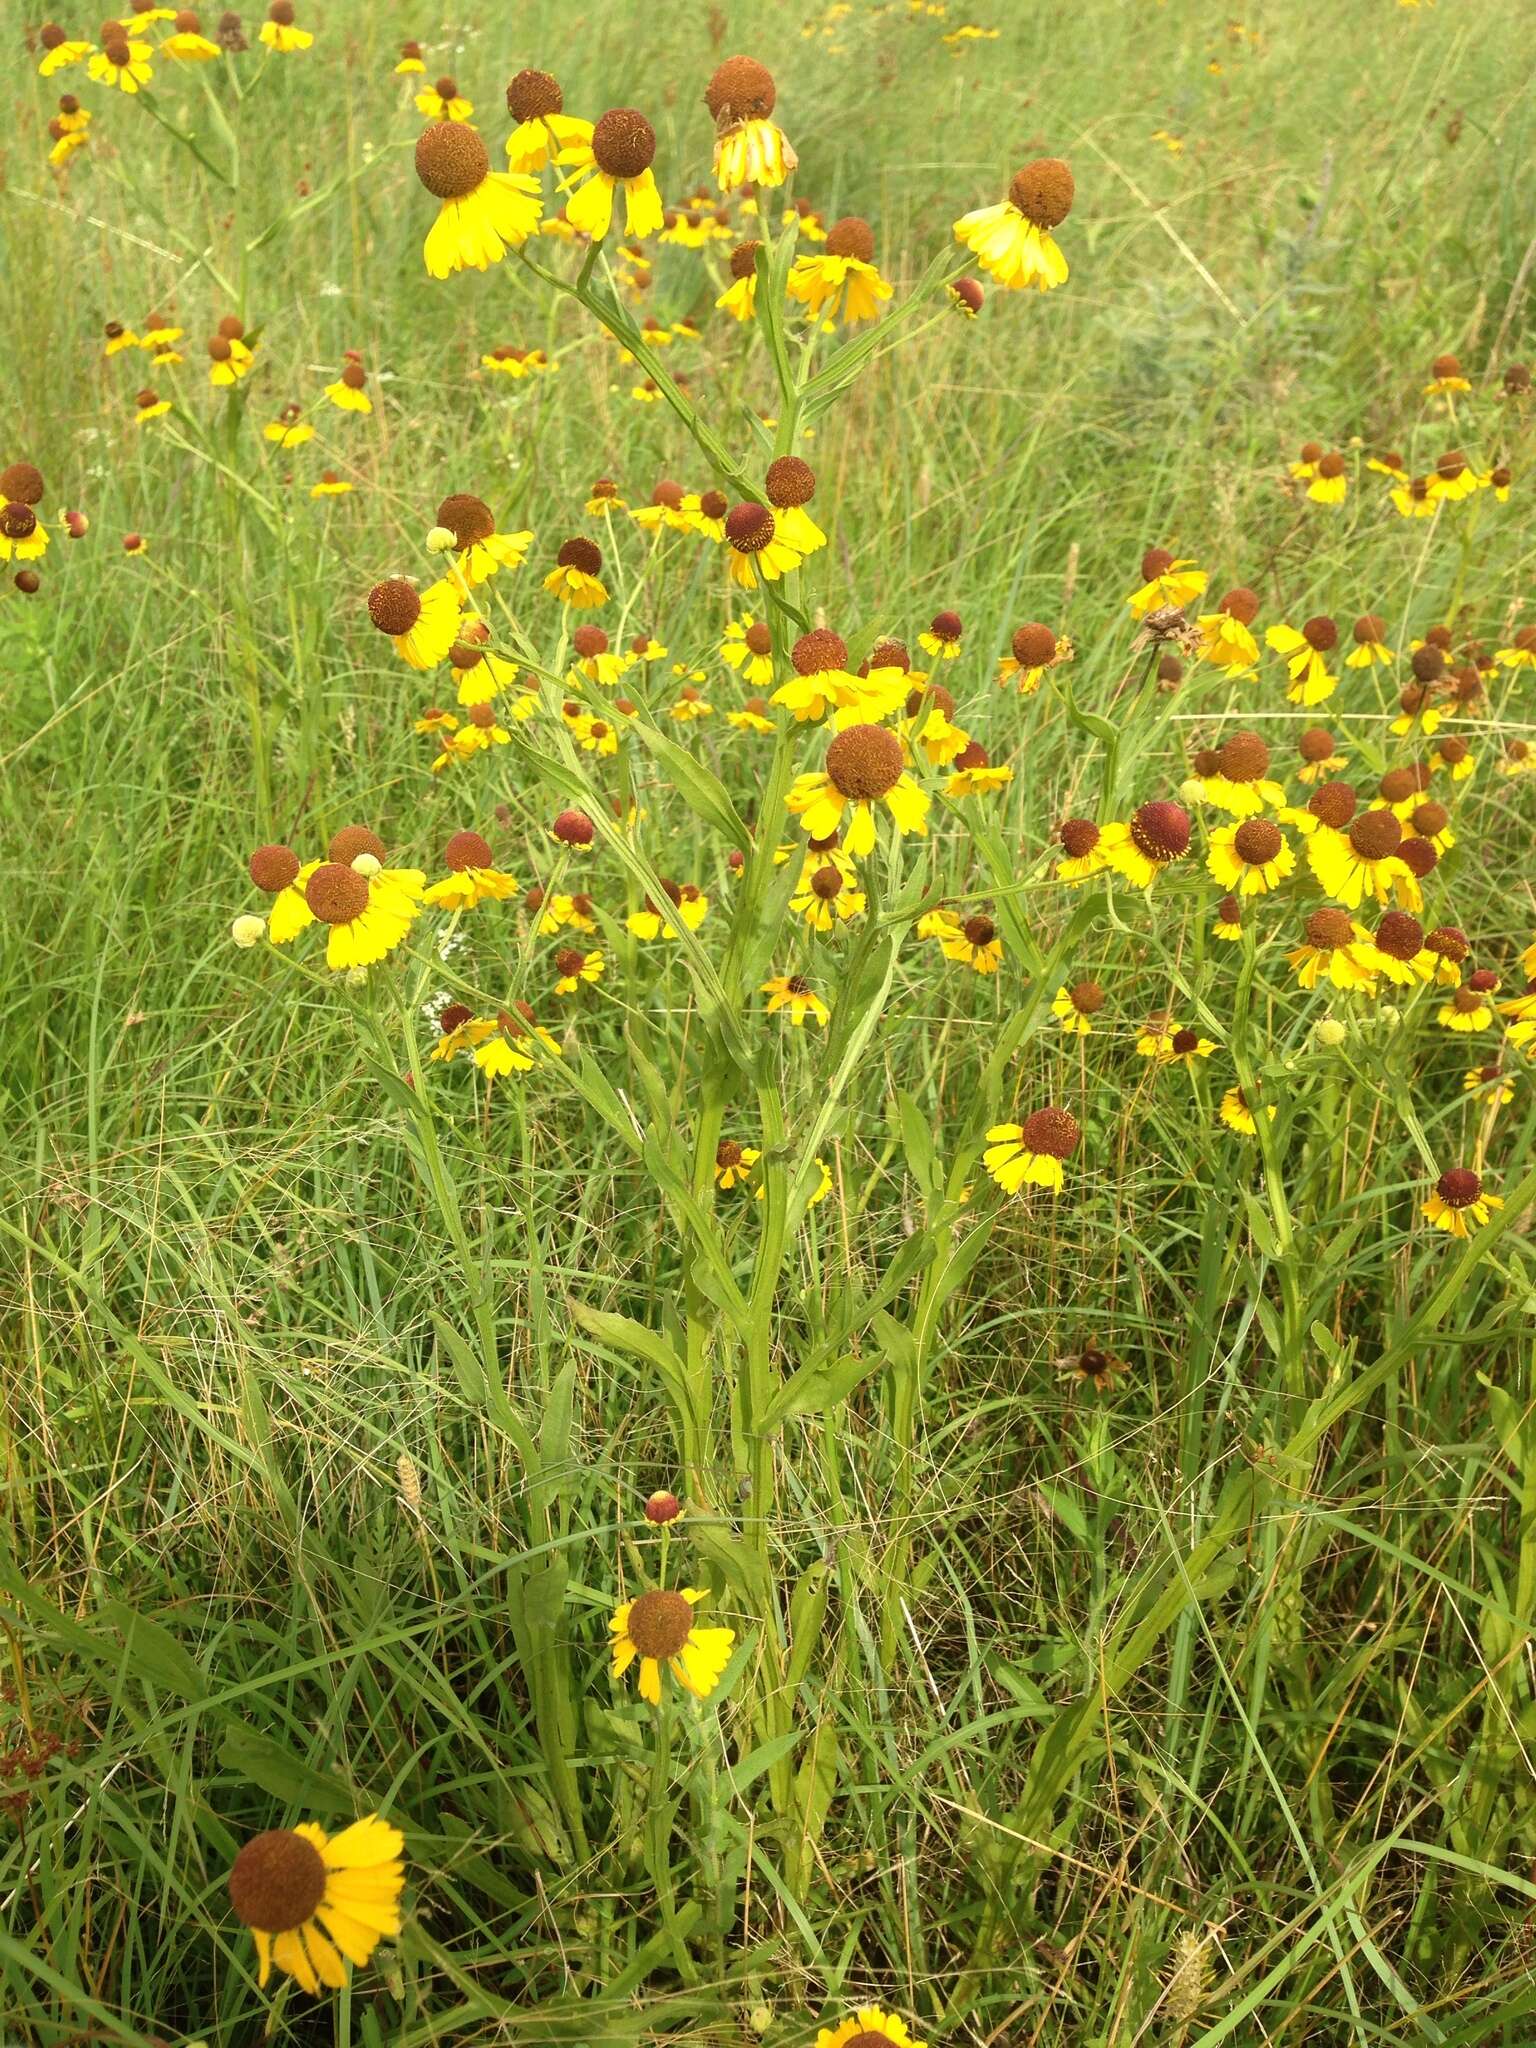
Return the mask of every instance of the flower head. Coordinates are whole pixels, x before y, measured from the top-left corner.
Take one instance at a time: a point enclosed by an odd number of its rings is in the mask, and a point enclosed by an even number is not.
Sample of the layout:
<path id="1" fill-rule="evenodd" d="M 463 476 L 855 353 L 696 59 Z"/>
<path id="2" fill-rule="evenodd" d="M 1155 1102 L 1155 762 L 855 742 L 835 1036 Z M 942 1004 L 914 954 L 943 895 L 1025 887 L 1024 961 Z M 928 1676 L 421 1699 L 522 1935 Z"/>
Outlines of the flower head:
<path id="1" fill-rule="evenodd" d="M 1006 200 L 968 213 L 954 224 L 954 237 L 974 254 L 981 267 L 1003 288 L 1049 290 L 1067 281 L 1069 266 L 1050 232 L 1068 217 L 1076 197 L 1072 170 L 1058 158 L 1034 159 L 1014 174 Z"/>
<path id="2" fill-rule="evenodd" d="M 400 1899 L 404 1884 L 401 1831 L 375 1815 L 356 1821 L 333 1836 L 313 1822 L 267 1831 L 248 1840 L 237 1854 L 227 1882 L 233 1913 L 254 1935 L 262 1986 L 275 1966 L 290 1975 L 311 1995 L 346 1983 L 345 1961 L 365 1965 L 381 1940 L 398 1935 L 401 1926 Z"/>
<path id="3" fill-rule="evenodd" d="M 739 55 L 727 59 L 713 72 L 705 91 L 706 104 L 715 124 L 714 171 L 719 190 L 728 193 L 746 186 L 778 187 L 796 167 L 799 159 L 781 130 L 770 120 L 776 106 L 776 87 L 771 72 L 755 59 Z"/>
<path id="4" fill-rule="evenodd" d="M 466 121 L 444 120 L 427 127 L 416 143 L 415 166 L 419 181 L 440 204 L 438 216 L 426 238 L 423 254 L 429 275 L 441 279 L 467 267 L 484 271 L 489 264 L 501 261 L 508 248 L 522 245 L 537 229 L 543 205 L 536 180 L 522 172 L 492 172 L 484 141 Z"/>
<path id="5" fill-rule="evenodd" d="M 1058 1193 L 1064 1183 L 1063 1163 L 1073 1155 L 1079 1144 L 1082 1130 L 1072 1113 L 1052 1105 L 1033 1111 L 1022 1124 L 1002 1124 L 988 1129 L 983 1161 L 990 1175 L 1005 1192 L 1013 1194 L 1028 1182 Z"/>
<path id="6" fill-rule="evenodd" d="M 703 1700 L 716 1690 L 727 1666 L 735 1638 L 733 1629 L 697 1626 L 692 1610 L 708 1596 L 702 1589 L 650 1590 L 617 1608 L 610 1621 L 613 1680 L 618 1681 L 638 1657 L 640 1663 L 639 1684 L 640 1697 L 655 1706 L 660 1704 L 661 1673 L 664 1666 L 684 1689 Z"/>

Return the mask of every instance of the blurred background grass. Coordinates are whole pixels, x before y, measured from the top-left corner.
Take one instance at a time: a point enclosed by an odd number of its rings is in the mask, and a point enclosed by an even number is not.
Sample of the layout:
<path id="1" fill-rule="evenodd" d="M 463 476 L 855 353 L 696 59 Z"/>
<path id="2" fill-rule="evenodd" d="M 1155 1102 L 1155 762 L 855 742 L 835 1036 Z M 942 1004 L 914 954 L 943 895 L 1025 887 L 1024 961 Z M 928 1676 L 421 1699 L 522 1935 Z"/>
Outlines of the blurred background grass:
<path id="1" fill-rule="evenodd" d="M 826 2004 L 879 1999 L 933 2035 L 982 1903 L 978 1866 L 1050 1704 L 1081 1690 L 1138 1564 L 1199 1523 L 1228 1468 L 1270 1437 L 1278 1374 L 1261 1337 L 1240 1152 L 1213 1141 L 1209 1102 L 1151 1085 L 1128 1051 L 1093 1093 L 1081 1197 L 1001 1227 L 946 1340 L 922 1445 L 910 1651 L 896 1680 L 875 1670 L 863 1609 L 886 1544 L 890 1475 L 876 1403 L 785 1436 L 785 1568 L 829 1556 L 836 1597 L 807 1705 L 836 1733 L 836 1791 L 804 1922 L 751 1862 L 752 1792 L 720 1793 L 717 1840 L 677 1850 L 757 1873 L 724 1970 L 680 1988 L 636 1890 L 645 1783 L 625 1786 L 632 1722 L 589 1708 L 586 1769 L 619 1787 L 589 1858 L 561 1855 L 500 1616 L 519 1473 L 503 1436 L 434 1333 L 453 1286 L 398 1110 L 359 1064 L 352 1022 L 226 942 L 251 844 L 366 819 L 425 854 L 474 811 L 510 801 L 526 879 L 545 800 L 493 778 L 428 782 L 419 681 L 378 649 L 358 600 L 380 575 L 413 569 L 437 497 L 472 489 L 551 554 L 599 473 L 643 499 L 658 476 L 707 482 L 677 421 L 635 401 L 615 351 L 508 264 L 440 286 L 424 277 L 409 89 L 390 72 L 399 39 L 420 36 L 499 144 L 504 81 L 524 63 L 555 69 L 573 110 L 635 103 L 654 118 L 667 198 L 708 177 L 703 78 L 736 47 L 770 63 L 811 202 L 868 215 L 897 290 L 1026 156 L 1059 152 L 1077 173 L 1068 290 L 934 325 L 822 424 L 813 453 L 832 542 L 806 579 L 833 624 L 916 634 L 941 604 L 965 615 L 964 722 L 1019 771 L 1003 811 L 1011 845 L 1036 849 L 1084 772 L 1083 741 L 1050 705 L 992 693 L 990 659 L 1025 616 L 1067 627 L 1084 704 L 1104 708 L 1126 664 L 1122 601 L 1154 541 L 1262 590 L 1266 618 L 1377 609 L 1403 638 L 1444 613 L 1501 636 L 1531 589 L 1532 525 L 1520 501 L 1433 546 L 1361 486 L 1338 518 L 1305 517 L 1278 481 L 1299 441 L 1402 447 L 1425 468 L 1448 436 L 1418 392 L 1441 349 L 1482 373 L 1529 351 L 1531 49 L 1525 0 L 1392 5 L 997 7 L 976 17 L 999 35 L 949 48 L 956 7 L 483 8 L 471 22 L 352 0 L 315 13 L 316 49 L 270 67 L 242 117 L 238 192 L 217 188 L 140 108 L 96 89 L 92 145 L 57 183 L 42 166 L 52 102 L 8 17 L 12 116 L 0 155 L 0 271 L 11 310 L 0 443 L 93 520 L 88 541 L 50 549 L 41 599 L 1 606 L 6 1315 L 5 1469 L 13 1713 L 70 1740 L 0 1849 L 0 2010 L 18 2039 L 258 2038 L 260 2008 L 222 1901 L 228 1854 L 275 1813 L 391 1803 L 409 1829 L 417 1928 L 382 1983 L 278 2024 L 295 2041 L 741 2039 L 761 2006 L 778 2041 L 808 2042 Z M 1489 1409 L 1480 1374 L 1525 1394 L 1531 1280 L 1510 1240 L 1375 1415 L 1331 1436 L 1303 1493 L 1191 1615 L 1104 1734 L 1100 1773 L 1070 1801 L 1008 1959 L 959 2028 L 974 2042 L 1525 2042 L 1532 2029 L 1528 1438 Z M 566 1350 L 565 1293 L 643 1313 L 675 1273 L 659 1210 L 565 1099 L 536 1094 L 518 1136 L 455 1133 L 448 1159 L 495 1281 L 512 1385 L 535 1390 Z M 1004 999 L 911 962 L 806 1252 L 806 1301 L 882 1269 L 911 1227 L 909 1164 L 888 1104 L 898 1082 L 941 1127 L 970 1098 Z M 669 1431 L 644 1376 L 583 1351 L 560 1510 L 573 1576 L 566 1623 L 597 1703 L 612 1588 L 637 1570 L 637 1502 L 675 1475 Z M 102 360 L 101 326 L 156 308 L 173 311 L 193 343 L 175 383 L 191 413 L 217 417 L 196 344 L 232 308 L 263 333 L 242 461 L 276 522 L 231 528 L 228 477 L 130 420 L 140 358 Z M 1354 1170 L 1381 1187 L 1338 1259 L 1334 1330 L 1374 1349 L 1413 1315 L 1434 1258 L 1402 1233 L 1417 1177 L 1386 1079 L 1356 1107 Z M 710 314 L 719 264 L 664 249 L 643 310 L 708 327 L 670 355 L 742 448 L 769 375 Z M 1514 943 L 1531 921 L 1529 800 L 1480 783 L 1455 878 L 1460 922 Z M 1109 929 L 1089 957 L 1130 1035 L 1208 919 L 1198 894 L 1157 940 Z M 690 550 L 666 558 L 627 624 L 710 666 L 726 603 Z M 364 352 L 380 408 L 289 457 L 253 437 L 288 398 L 313 399 L 349 347 Z M 1093 1335 L 1132 1360 L 1130 1380 L 1103 1405 L 1058 1380 L 1054 1362 Z M 1416 1106 L 1431 1137 L 1473 1129 L 1448 1043 Z M 498 342 L 549 348 L 559 374 L 500 390 L 476 366 Z M 680 825 L 672 871 L 721 888 L 724 851 Z M 1300 1056 L 1311 1011 L 1276 997 L 1276 1058 Z M 1367 678 L 1343 694 L 1368 746 L 1385 696 Z M 199 85 L 174 82 L 161 111 L 207 131 Z M 300 487 L 329 462 L 359 485 L 328 508 Z M 1039 1040 L 1020 1090 L 1070 1071 L 1073 1057 Z M 455 966 L 480 986 L 501 972 L 479 931 Z M 648 997 L 663 1018 L 687 1005 L 682 977 Z M 400 1456 L 418 1467 L 423 1505 L 401 1504 Z M 712 735 L 705 751 L 739 782 L 752 772 Z"/>

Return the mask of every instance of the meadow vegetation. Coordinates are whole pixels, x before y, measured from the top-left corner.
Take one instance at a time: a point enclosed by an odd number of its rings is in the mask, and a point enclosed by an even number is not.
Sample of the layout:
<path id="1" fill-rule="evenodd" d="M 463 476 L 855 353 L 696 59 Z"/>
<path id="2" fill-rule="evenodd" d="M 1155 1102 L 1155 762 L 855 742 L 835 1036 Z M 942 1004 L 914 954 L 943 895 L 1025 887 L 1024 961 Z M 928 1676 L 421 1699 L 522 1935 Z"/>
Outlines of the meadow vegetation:
<path id="1" fill-rule="evenodd" d="M 0 148 L 3 972 L 0 2042 L 724 2044 L 1085 2048 L 1512 2048 L 1536 2038 L 1536 1431 L 1532 1379 L 1536 979 L 1532 52 L 1527 0 L 1120 0 L 556 7 L 314 0 L 242 22 L 43 23 L 31 3 L 0 10 L 11 113 Z M 551 162 L 507 173 L 504 141 L 556 112 Z"/>

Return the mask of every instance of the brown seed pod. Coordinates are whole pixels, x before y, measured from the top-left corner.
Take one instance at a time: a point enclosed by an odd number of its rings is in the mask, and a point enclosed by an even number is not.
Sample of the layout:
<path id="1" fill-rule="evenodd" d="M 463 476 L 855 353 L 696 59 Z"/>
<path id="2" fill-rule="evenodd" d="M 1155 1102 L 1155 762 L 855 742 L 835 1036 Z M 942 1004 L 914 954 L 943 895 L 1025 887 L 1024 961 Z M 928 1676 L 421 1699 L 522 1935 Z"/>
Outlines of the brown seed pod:
<path id="1" fill-rule="evenodd" d="M 1412 652 L 1410 667 L 1415 678 L 1421 683 L 1427 684 L 1435 682 L 1443 675 L 1445 667 L 1444 655 L 1439 646 L 1428 642 Z"/>

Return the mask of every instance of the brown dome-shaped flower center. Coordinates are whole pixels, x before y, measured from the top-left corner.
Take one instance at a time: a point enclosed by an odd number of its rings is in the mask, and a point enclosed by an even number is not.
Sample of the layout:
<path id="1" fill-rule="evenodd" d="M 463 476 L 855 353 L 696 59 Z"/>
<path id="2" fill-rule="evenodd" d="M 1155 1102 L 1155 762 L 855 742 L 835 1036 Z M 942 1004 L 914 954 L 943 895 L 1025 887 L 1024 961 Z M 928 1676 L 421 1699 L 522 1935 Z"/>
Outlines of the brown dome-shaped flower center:
<path id="1" fill-rule="evenodd" d="M 953 717 L 955 710 L 955 701 L 950 691 L 942 685 L 930 682 L 919 689 L 909 690 L 904 707 L 907 717 L 918 717 L 926 704 L 933 706 L 947 720 Z"/>
<path id="2" fill-rule="evenodd" d="M 802 506 L 814 496 L 816 481 L 811 467 L 800 456 L 788 455 L 777 458 L 769 465 L 765 479 L 765 492 L 772 506 L 782 509 Z"/>
<path id="3" fill-rule="evenodd" d="M 1335 908 L 1319 908 L 1306 918 L 1305 931 L 1308 943 L 1315 948 L 1329 951 L 1351 944 L 1354 938 L 1353 922 L 1346 911 Z"/>
<path id="4" fill-rule="evenodd" d="M 692 1626 L 692 1607 L 682 1594 L 672 1591 L 654 1590 L 641 1595 L 632 1603 L 625 1632 L 644 1658 L 663 1661 L 678 1655 L 685 1645 Z"/>
<path id="5" fill-rule="evenodd" d="M 1177 1056 L 1186 1057 L 1196 1052 L 1199 1045 L 1199 1033 L 1193 1029 L 1184 1026 L 1173 1033 L 1170 1042 L 1173 1053 Z"/>
<path id="6" fill-rule="evenodd" d="M 602 552 L 594 542 L 583 536 L 577 536 L 564 541 L 556 557 L 557 567 L 576 569 L 579 573 L 596 578 L 602 566 Z"/>
<path id="7" fill-rule="evenodd" d="M 990 947 L 996 937 L 996 929 L 994 921 L 986 915 L 977 915 L 965 921 L 961 928 L 965 937 L 973 947 L 982 948 Z"/>
<path id="8" fill-rule="evenodd" d="M 584 956 L 580 950 L 572 948 L 560 948 L 555 955 L 555 965 L 560 976 L 564 978 L 570 978 L 578 975 L 584 965 Z"/>
<path id="9" fill-rule="evenodd" d="M 1449 735 L 1439 741 L 1438 745 L 1441 759 L 1449 765 L 1454 765 L 1465 759 L 1468 752 L 1468 743 L 1458 735 Z"/>
<path id="10" fill-rule="evenodd" d="M 1333 735 L 1325 728 L 1315 727 L 1304 730 L 1299 741 L 1299 752 L 1303 761 L 1312 764 L 1320 763 L 1333 757 L 1335 744 Z"/>
<path id="11" fill-rule="evenodd" d="M 1258 614 L 1260 603 L 1257 593 L 1245 586 L 1237 586 L 1227 592 L 1221 600 L 1219 610 L 1243 625 L 1251 625 Z"/>
<path id="12" fill-rule="evenodd" d="M 1427 643 L 1413 652 L 1410 662 L 1410 667 L 1416 680 L 1425 684 L 1437 681 L 1444 672 L 1445 663 L 1442 649 L 1431 643 Z"/>
<path id="13" fill-rule="evenodd" d="M 1130 839 L 1144 857 L 1156 863 L 1167 863 L 1180 857 L 1187 851 L 1190 837 L 1190 822 L 1187 812 L 1178 804 L 1164 799 L 1143 805 L 1134 813 L 1129 826 Z"/>
<path id="14" fill-rule="evenodd" d="M 1326 653 L 1332 651 L 1338 643 L 1338 629 L 1335 621 L 1327 615 L 1316 615 L 1306 620 L 1302 628 L 1303 637 L 1317 653 Z"/>
<path id="15" fill-rule="evenodd" d="M 846 670 L 848 655 L 846 643 L 839 635 L 826 628 L 818 628 L 798 639 L 791 650 L 791 662 L 797 673 L 806 676 Z"/>
<path id="16" fill-rule="evenodd" d="M 774 537 L 775 525 L 772 513 L 767 507 L 751 501 L 743 501 L 731 507 L 725 518 L 725 531 L 727 542 L 739 554 L 753 554 L 765 549 Z"/>
<path id="17" fill-rule="evenodd" d="M 1075 181 L 1067 163 L 1055 158 L 1042 158 L 1033 161 L 1016 172 L 1009 186 L 1009 198 L 1018 211 L 1039 228 L 1050 229 L 1060 224 L 1071 211 L 1075 196 Z"/>
<path id="18" fill-rule="evenodd" d="M 487 503 L 472 494 L 456 493 L 443 498 L 437 509 L 436 524 L 452 532 L 458 547 L 465 548 L 488 537 L 496 530 L 494 517 Z"/>
<path id="19" fill-rule="evenodd" d="M 293 1830 L 275 1828 L 258 1835 L 246 1843 L 237 1854 L 228 1879 L 230 1901 L 237 1918 L 248 1927 L 273 1935 L 300 1928 L 311 1916 L 325 1895 L 327 1875 L 323 1858 L 313 1844 Z"/>
<path id="20" fill-rule="evenodd" d="M 1021 667 L 1028 669 L 1046 666 L 1053 660 L 1056 652 L 1056 638 L 1049 626 L 1038 622 L 1028 622 L 1016 629 L 1012 637 L 1011 645 L 1013 657 Z"/>
<path id="21" fill-rule="evenodd" d="M 1172 566 L 1174 559 L 1173 553 L 1165 548 L 1153 546 L 1145 550 L 1140 561 L 1140 572 L 1144 582 L 1152 582 L 1163 576 Z"/>
<path id="22" fill-rule="evenodd" d="M 1458 1167 L 1446 1170 L 1437 1181 L 1437 1191 L 1443 1202 L 1453 1209 L 1466 1208 L 1478 1200 L 1482 1189 L 1481 1177 L 1470 1169 Z"/>
<path id="23" fill-rule="evenodd" d="M 766 119 L 773 111 L 776 101 L 776 89 L 773 76 L 763 64 L 749 57 L 739 55 L 726 59 L 712 74 L 705 91 L 706 105 L 719 126 L 738 124 L 750 119 Z"/>
<path id="24" fill-rule="evenodd" d="M 732 278 L 738 281 L 755 275 L 757 251 L 762 246 L 760 240 L 750 239 L 737 244 L 731 254 L 729 267 Z"/>
<path id="25" fill-rule="evenodd" d="M 1346 466 L 1343 456 L 1336 451 L 1330 451 L 1319 460 L 1317 467 L 1319 476 L 1329 479 L 1336 479 L 1344 474 Z"/>
<path id="26" fill-rule="evenodd" d="M 1079 1143 L 1081 1134 L 1078 1122 L 1071 1113 L 1052 1105 L 1033 1112 L 1026 1118 L 1022 1128 L 1022 1142 L 1026 1150 L 1064 1160 L 1070 1157 Z"/>
<path id="27" fill-rule="evenodd" d="M 12 502 L 0 506 L 0 534 L 13 542 L 28 539 L 36 530 L 38 523 L 35 512 L 29 504 Z M 153 393 L 149 400 L 153 404 Z"/>
<path id="28" fill-rule="evenodd" d="M 367 605 L 370 617 L 376 628 L 392 637 L 404 636 L 416 625 L 421 613 L 421 600 L 413 586 L 402 578 L 390 578 L 374 586 L 368 594 Z"/>
<path id="29" fill-rule="evenodd" d="M 1258 733 L 1244 730 L 1230 735 L 1220 749 L 1220 771 L 1228 780 L 1238 783 L 1248 783 L 1260 780 L 1267 774 L 1270 764 L 1270 749 Z"/>
<path id="30" fill-rule="evenodd" d="M 470 1020 L 473 1013 L 469 1006 L 460 1002 L 449 1002 L 440 1013 L 438 1021 L 440 1032 L 445 1036 L 450 1035 Z"/>
<path id="31" fill-rule="evenodd" d="M 248 870 L 253 884 L 263 892 L 274 895 L 291 884 L 299 871 L 301 863 L 292 849 L 283 844 L 269 843 L 257 848 L 249 857 Z"/>
<path id="32" fill-rule="evenodd" d="M 476 190 L 486 179 L 491 165 L 483 139 L 468 123 L 443 121 L 430 125 L 418 139 L 415 149 L 415 168 L 419 181 L 434 196 L 446 201 L 461 198 Z"/>
<path id="33" fill-rule="evenodd" d="M 1373 940 L 1379 950 L 1401 962 L 1411 961 L 1423 949 L 1424 939 L 1423 928 L 1417 919 L 1405 912 L 1394 910 L 1385 913 L 1378 924 Z"/>
<path id="34" fill-rule="evenodd" d="M 882 727 L 859 723 L 836 735 L 828 746 L 825 770 L 835 789 L 846 799 L 870 801 L 885 795 L 899 780 L 903 772 L 902 746 L 896 736 Z"/>
<path id="35" fill-rule="evenodd" d="M 1337 831 L 1344 830 L 1354 815 L 1358 800 L 1354 788 L 1346 782 L 1335 782 L 1317 790 L 1308 800 L 1307 809 L 1320 823 Z"/>
<path id="36" fill-rule="evenodd" d="M 572 636 L 573 649 L 580 659 L 593 659 L 609 649 L 609 637 L 602 628 L 592 625 L 577 627 Z"/>
<path id="37" fill-rule="evenodd" d="M 1427 949 L 1450 961 L 1458 963 L 1465 960 L 1469 951 L 1469 942 L 1465 933 L 1457 926 L 1443 925 L 1430 930 L 1425 939 L 1425 945 Z"/>
<path id="38" fill-rule="evenodd" d="M 841 892 L 843 885 L 843 876 L 836 866 L 829 864 L 815 870 L 810 879 L 810 892 L 822 902 L 832 902 Z"/>
<path id="39" fill-rule="evenodd" d="M 874 263 L 875 240 L 872 228 L 866 219 L 855 216 L 839 219 L 828 231 L 824 252 L 829 256 L 855 260 L 866 265 Z"/>
<path id="40" fill-rule="evenodd" d="M 563 91 L 558 81 L 549 73 L 531 68 L 522 70 L 511 79 L 506 88 L 506 103 L 509 112 L 517 122 L 523 123 L 563 112 Z"/>
<path id="41" fill-rule="evenodd" d="M 729 502 L 724 493 L 711 488 L 700 495 L 699 510 L 702 516 L 711 520 L 723 520 L 728 509 Z"/>
<path id="42" fill-rule="evenodd" d="M 351 922 L 367 907 L 369 896 L 369 880 L 348 865 L 333 861 L 323 864 L 314 871 L 306 885 L 306 903 L 315 917 L 326 924 L 339 925 Z"/>
<path id="43" fill-rule="evenodd" d="M 1089 979 L 1078 982 L 1069 990 L 1069 998 L 1072 1006 L 1080 1015 L 1095 1015 L 1103 1006 L 1106 999 L 1104 990 L 1097 981 Z"/>
<path id="44" fill-rule="evenodd" d="M 357 824 L 348 824 L 333 834 L 328 847 L 328 858 L 334 862 L 349 864 L 365 853 L 382 863 L 386 856 L 386 847 L 381 837 L 370 828 Z"/>
<path id="45" fill-rule="evenodd" d="M 1449 813 L 1443 805 L 1435 802 L 1423 802 L 1416 806 L 1411 816 L 1412 829 L 1422 838 L 1433 839 L 1446 829 L 1449 821 Z"/>
<path id="46" fill-rule="evenodd" d="M 1349 841 L 1355 853 L 1362 859 L 1368 861 L 1384 860 L 1397 852 L 1403 836 L 1399 821 L 1390 810 L 1373 810 L 1356 817 L 1348 828 Z"/>
<path id="47" fill-rule="evenodd" d="M 1419 785 L 1412 767 L 1399 767 L 1385 772 L 1380 779 L 1378 789 L 1381 799 L 1388 804 L 1402 803 L 1411 797 Z"/>
<path id="48" fill-rule="evenodd" d="M 1069 858 L 1080 859 L 1092 853 L 1100 839 L 1100 828 L 1094 821 L 1078 818 L 1072 818 L 1062 822 L 1058 830 L 1058 836 L 1063 849 Z"/>
<path id="49" fill-rule="evenodd" d="M 1385 639 L 1386 629 L 1385 622 L 1380 615 L 1370 614 L 1363 614 L 1356 619 L 1352 631 L 1354 640 L 1361 645 L 1382 643 Z"/>
<path id="50" fill-rule="evenodd" d="M 0 499 L 32 506 L 39 504 L 45 493 L 45 482 L 41 471 L 29 461 L 17 461 L 0 470 Z"/>
<path id="51" fill-rule="evenodd" d="M 555 837 L 564 844 L 582 846 L 590 844 L 595 836 L 595 828 L 592 821 L 586 814 L 574 809 L 567 809 L 558 814 L 553 823 L 552 830 Z"/>
<path id="52" fill-rule="evenodd" d="M 444 850 L 444 863 L 452 871 L 459 872 L 471 869 L 485 870 L 493 866 L 492 848 L 482 835 L 472 830 L 461 830 L 450 837 Z"/>
<path id="53" fill-rule="evenodd" d="M 744 630 L 744 644 L 753 655 L 766 657 L 771 651 L 772 640 L 770 627 L 760 621 L 756 621 Z"/>
<path id="54" fill-rule="evenodd" d="M 625 180 L 639 177 L 650 167 L 656 151 L 656 135 L 650 123 L 637 109 L 621 108 L 605 112 L 595 124 L 591 140 L 593 156 L 600 171 L 615 179 Z"/>
<path id="55" fill-rule="evenodd" d="M 1255 818 L 1243 821 L 1236 829 L 1233 843 L 1235 852 L 1244 863 L 1251 866 L 1262 866 L 1274 860 L 1280 852 L 1284 843 L 1283 835 L 1274 823 L 1266 819 Z"/>

